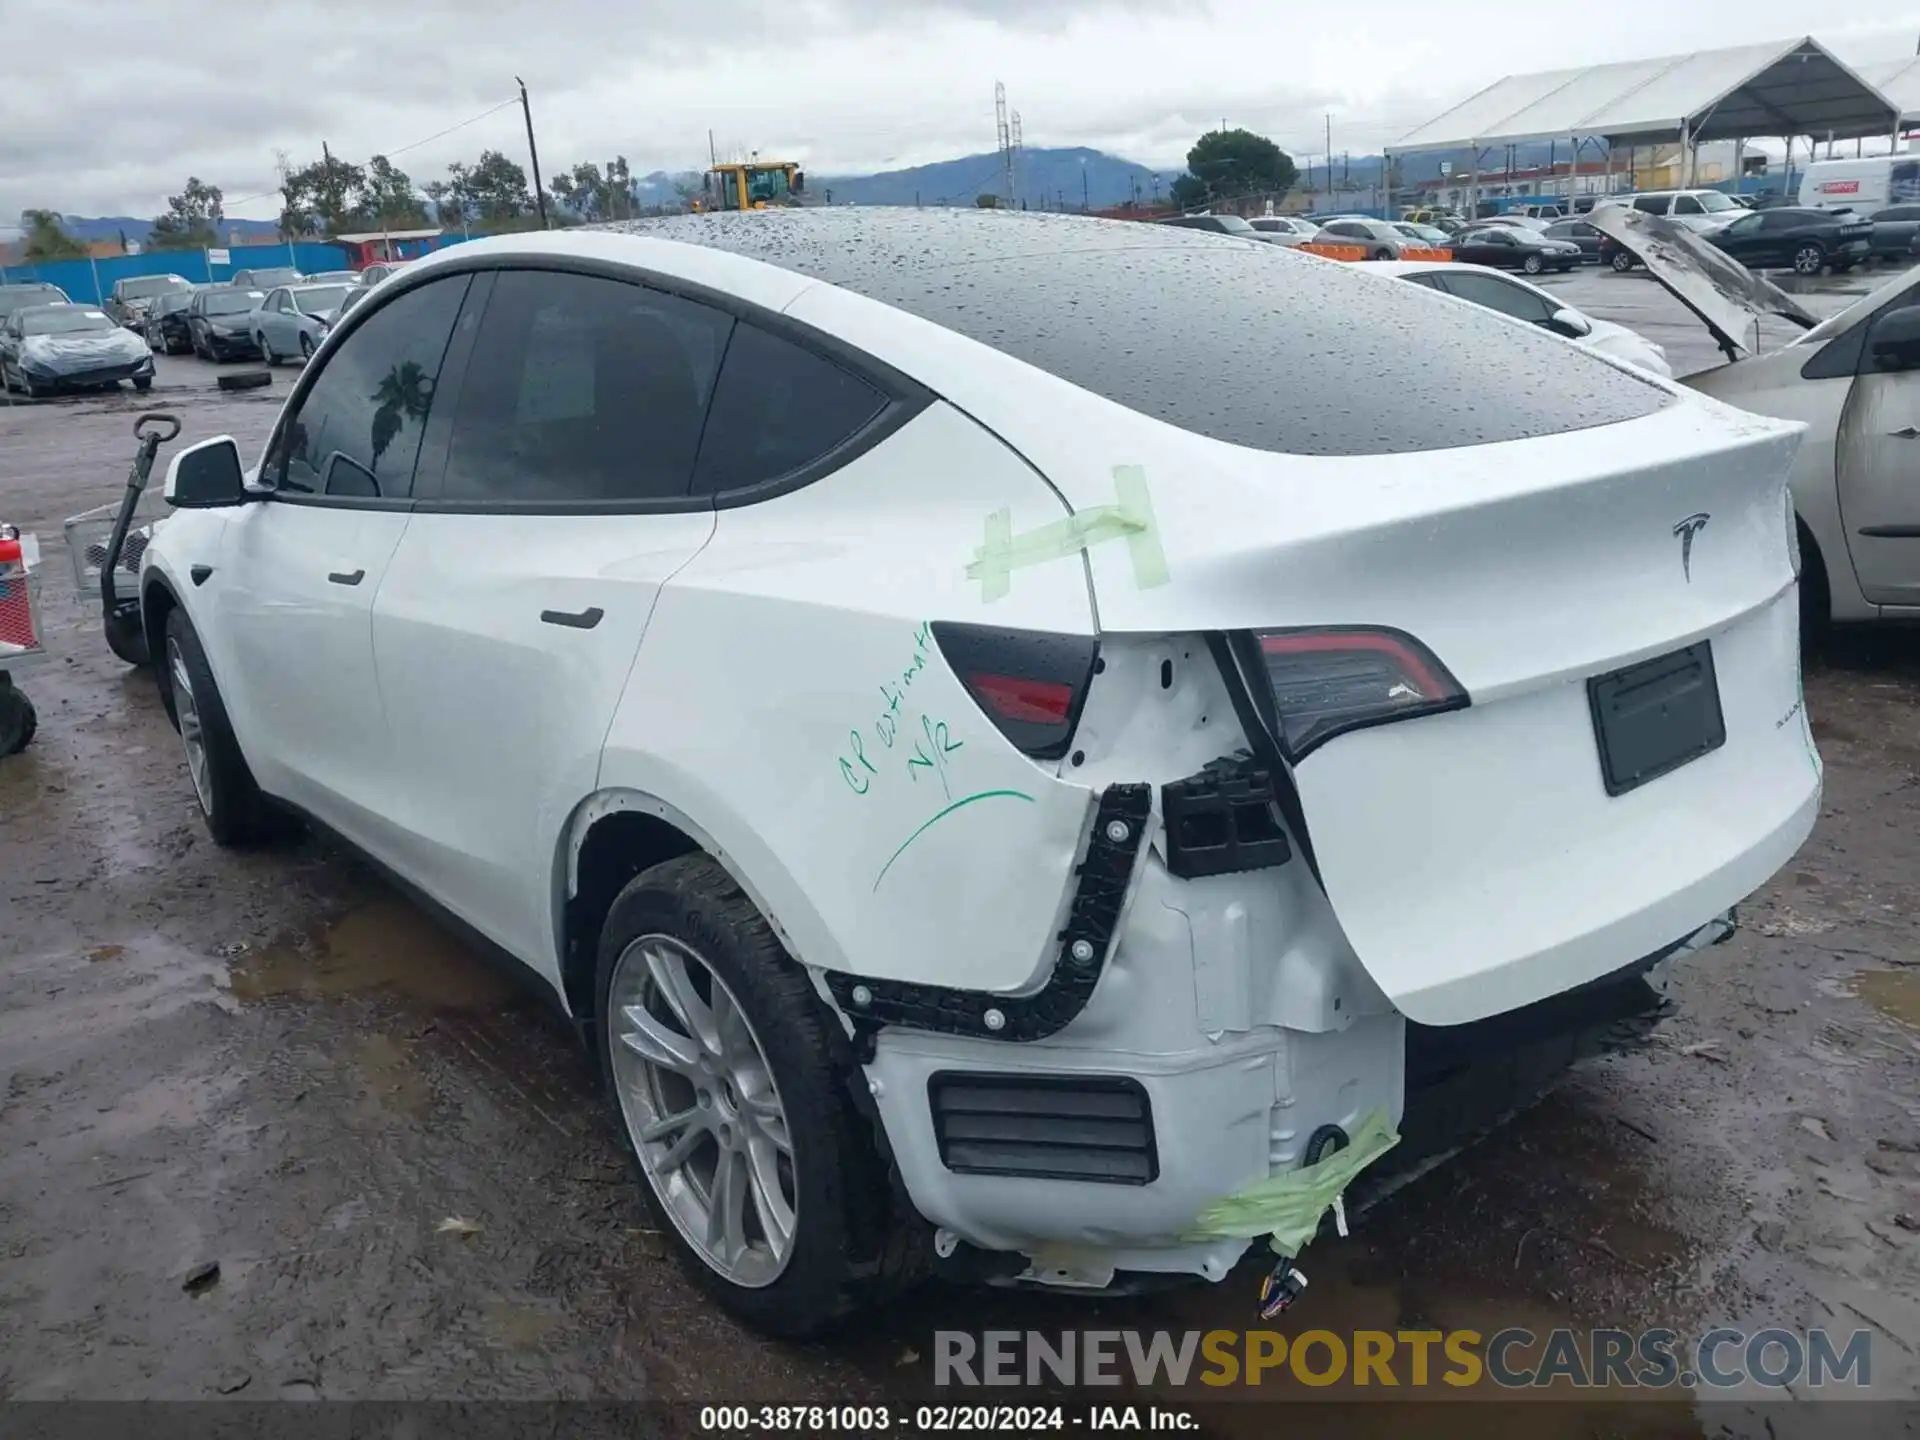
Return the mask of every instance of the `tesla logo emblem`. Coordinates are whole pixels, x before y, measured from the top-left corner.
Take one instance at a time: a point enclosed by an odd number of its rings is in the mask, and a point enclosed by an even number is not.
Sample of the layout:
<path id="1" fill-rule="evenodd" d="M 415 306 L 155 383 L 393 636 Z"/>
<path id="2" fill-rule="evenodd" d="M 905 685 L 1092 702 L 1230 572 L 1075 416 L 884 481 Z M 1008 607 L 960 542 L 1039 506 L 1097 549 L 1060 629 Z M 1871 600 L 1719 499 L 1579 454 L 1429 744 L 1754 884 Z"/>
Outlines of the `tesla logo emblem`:
<path id="1" fill-rule="evenodd" d="M 1672 533 L 1680 538 L 1682 549 L 1683 572 L 1689 584 L 1691 577 L 1691 553 L 1695 537 L 1708 523 L 1710 516 L 1703 512 L 1688 516 L 1674 526 Z"/>

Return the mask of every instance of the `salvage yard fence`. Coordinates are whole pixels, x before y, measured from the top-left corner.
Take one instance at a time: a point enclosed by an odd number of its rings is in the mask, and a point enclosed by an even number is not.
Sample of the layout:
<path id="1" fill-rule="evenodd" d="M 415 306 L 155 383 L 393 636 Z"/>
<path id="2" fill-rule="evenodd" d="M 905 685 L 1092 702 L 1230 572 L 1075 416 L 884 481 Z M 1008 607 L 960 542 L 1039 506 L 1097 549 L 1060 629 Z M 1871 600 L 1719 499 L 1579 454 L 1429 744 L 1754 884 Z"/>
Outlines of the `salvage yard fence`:
<path id="1" fill-rule="evenodd" d="M 209 265 L 209 252 L 197 249 L 161 250 L 132 254 L 24 264 L 0 264 L 0 283 L 40 282 L 58 285 L 74 302 L 100 304 L 111 294 L 115 280 L 174 273 L 195 284 L 223 282 L 238 270 L 290 266 L 308 274 L 349 268 L 347 253 L 340 247 L 323 241 L 268 244 L 227 248 L 228 263 Z"/>

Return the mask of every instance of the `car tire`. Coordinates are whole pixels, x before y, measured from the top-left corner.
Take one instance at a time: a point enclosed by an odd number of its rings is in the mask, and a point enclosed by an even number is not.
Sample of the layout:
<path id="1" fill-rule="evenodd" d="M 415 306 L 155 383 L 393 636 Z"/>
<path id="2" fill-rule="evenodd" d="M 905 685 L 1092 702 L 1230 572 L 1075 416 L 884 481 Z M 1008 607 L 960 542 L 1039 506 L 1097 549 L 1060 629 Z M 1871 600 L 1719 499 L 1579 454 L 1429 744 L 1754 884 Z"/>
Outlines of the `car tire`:
<path id="1" fill-rule="evenodd" d="M 140 393 L 146 393 L 150 391 L 153 384 L 153 377 L 149 376 L 134 377 L 132 383 L 135 390 Z"/>
<path id="2" fill-rule="evenodd" d="M 0 672 L 0 757 L 18 753 L 31 743 L 37 730 L 37 713 L 30 699 L 14 685 L 10 675 Z"/>
<path id="3" fill-rule="evenodd" d="M 1375 261 L 1389 261 L 1395 258 L 1392 251 L 1383 248 L 1376 250 L 1370 258 Z"/>
<path id="4" fill-rule="evenodd" d="M 876 1139 L 877 1124 L 855 1103 L 864 1083 L 837 1024 L 755 905 L 713 857 L 695 852 L 639 873 L 616 897 L 600 934 L 596 980 L 596 1054 L 622 1140 L 685 1271 L 725 1307 L 762 1332 L 792 1339 L 817 1335 L 853 1313 L 903 1290 L 924 1272 L 926 1227 L 895 1194 Z M 714 1191 L 740 1193 L 737 1234 L 709 1240 Z M 783 1205 L 789 1230 L 783 1255 L 767 1219 Z M 745 1023 L 707 1025 L 719 1003 Z M 718 1043 L 693 1039 L 711 1029 Z"/>
<path id="5" fill-rule="evenodd" d="M 303 332 L 299 339 L 299 346 L 302 362 L 310 361 L 314 354 L 314 345 L 311 337 Z"/>
<path id="6" fill-rule="evenodd" d="M 1611 267 L 1616 273 L 1627 273 L 1635 266 L 1635 259 L 1630 253 L 1624 250 L 1620 250 L 1615 252 L 1610 261 Z"/>
<path id="7" fill-rule="evenodd" d="M 168 712 L 185 750 L 190 777 L 207 829 L 216 843 L 224 847 L 240 847 L 264 838 L 272 829 L 270 812 L 239 747 L 198 636 L 184 608 L 174 608 L 167 617 L 164 648 L 157 671 L 166 696 Z"/>
<path id="8" fill-rule="evenodd" d="M 1816 243 L 1809 242 L 1797 247 L 1792 257 L 1792 268 L 1796 274 L 1804 276 L 1817 276 L 1826 263 L 1825 251 Z"/>
<path id="9" fill-rule="evenodd" d="M 270 367 L 278 363 L 276 356 L 264 334 L 256 334 L 255 339 L 263 363 Z"/>
<path id="10" fill-rule="evenodd" d="M 1831 628 L 1832 618 L 1831 592 L 1823 558 L 1805 523 L 1796 517 L 1801 563 L 1799 579 L 1799 624 L 1802 658 L 1818 652 Z"/>
<path id="11" fill-rule="evenodd" d="M 1541 257 L 1536 254 L 1529 254 L 1523 258 L 1521 267 L 1526 274 L 1535 275 L 1540 274 L 1544 267 Z"/>

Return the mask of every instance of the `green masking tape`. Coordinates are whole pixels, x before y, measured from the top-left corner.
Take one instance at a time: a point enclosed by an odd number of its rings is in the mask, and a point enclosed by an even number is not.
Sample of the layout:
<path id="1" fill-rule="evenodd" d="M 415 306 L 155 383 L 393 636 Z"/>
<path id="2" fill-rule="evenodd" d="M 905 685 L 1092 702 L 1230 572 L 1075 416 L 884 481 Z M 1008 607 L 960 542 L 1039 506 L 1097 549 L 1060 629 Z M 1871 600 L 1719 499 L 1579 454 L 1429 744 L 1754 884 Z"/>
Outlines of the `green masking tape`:
<path id="1" fill-rule="evenodd" d="M 1286 1257 L 1297 1255 L 1316 1233 L 1323 1217 L 1359 1173 L 1400 1141 L 1384 1111 L 1375 1110 L 1363 1120 L 1346 1148 L 1323 1156 L 1318 1163 L 1269 1177 L 1208 1205 L 1200 1212 L 1186 1238 L 1193 1240 L 1269 1237 L 1274 1252 Z"/>
<path id="2" fill-rule="evenodd" d="M 1112 468 L 1118 504 L 1094 507 L 1014 536 L 1009 509 L 996 510 L 986 517 L 983 543 L 965 569 L 966 578 L 981 581 L 983 602 L 998 600 L 1009 593 L 1012 570 L 1070 557 L 1097 544 L 1123 538 L 1127 543 L 1136 586 L 1143 589 L 1165 584 L 1169 578 L 1143 467 L 1125 464 Z"/>

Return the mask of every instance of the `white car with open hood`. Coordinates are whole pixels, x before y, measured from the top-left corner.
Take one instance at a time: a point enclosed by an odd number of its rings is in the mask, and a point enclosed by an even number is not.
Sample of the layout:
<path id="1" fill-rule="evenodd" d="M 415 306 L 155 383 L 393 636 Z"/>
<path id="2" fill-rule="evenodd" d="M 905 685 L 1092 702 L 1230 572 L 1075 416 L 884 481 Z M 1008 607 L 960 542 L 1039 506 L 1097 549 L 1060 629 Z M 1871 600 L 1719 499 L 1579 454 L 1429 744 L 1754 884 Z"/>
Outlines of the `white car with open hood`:
<path id="1" fill-rule="evenodd" d="M 1403 1124 L 1411 1150 L 1423 1046 L 1496 1044 L 1489 1017 L 1551 1019 L 1714 937 L 1808 836 L 1821 789 L 1796 663 L 1795 557 L 1783 490 L 1799 427 L 1755 419 L 1491 314 L 1270 245 L 1133 224 L 1017 213 L 823 209 L 712 216 L 478 241 L 414 262 L 345 315 L 297 381 L 257 468 L 223 438 L 178 453 L 142 575 L 143 619 L 211 831 L 242 842 L 283 808 L 314 817 L 534 972 L 591 1043 L 644 1180 L 692 1273 L 760 1327 L 808 1334 L 932 1265 L 990 1278 L 1096 1288 L 1151 1274 L 1222 1277 L 1272 1221 L 1246 1193 Z"/>
<path id="2" fill-rule="evenodd" d="M 1684 385 L 1745 410 L 1807 426 L 1790 478 L 1804 560 L 1802 593 L 1807 622 L 1920 621 L 1920 373 L 1920 267 L 1897 276 L 1823 322 L 1791 296 L 1714 247 L 1653 217 L 1609 206 L 1596 211 L 1591 221 L 1640 257 L 1652 275 L 1703 320 L 1730 363 L 1685 377 Z M 1768 352 L 1758 343 L 1759 325 L 1787 321 L 1791 338 Z"/>

